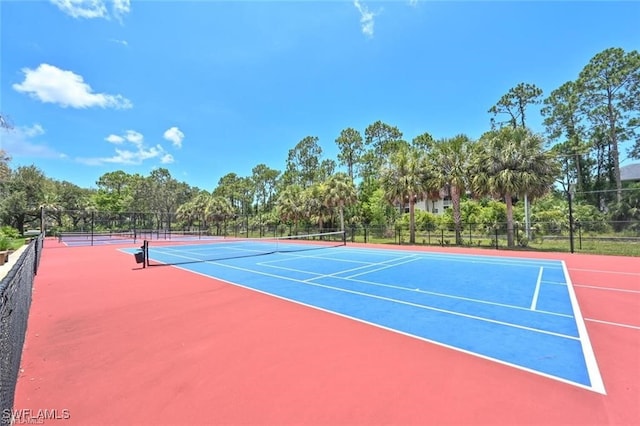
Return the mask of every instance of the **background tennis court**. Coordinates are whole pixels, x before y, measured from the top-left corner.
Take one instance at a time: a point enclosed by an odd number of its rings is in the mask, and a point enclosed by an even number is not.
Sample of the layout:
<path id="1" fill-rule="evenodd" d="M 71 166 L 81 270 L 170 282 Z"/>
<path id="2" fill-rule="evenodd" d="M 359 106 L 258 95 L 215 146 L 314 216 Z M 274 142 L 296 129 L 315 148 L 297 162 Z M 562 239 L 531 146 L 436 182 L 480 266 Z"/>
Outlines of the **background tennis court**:
<path id="1" fill-rule="evenodd" d="M 205 423 L 509 423 L 638 423 L 638 383 L 640 275 L 634 258 L 566 255 L 567 276 L 560 254 L 492 256 L 504 253 L 458 249 L 450 253 L 347 247 L 206 262 L 188 249 L 178 255 L 195 260 L 182 266 L 139 269 L 132 256 L 113 247 L 67 248 L 46 253 L 38 276 L 15 407 L 67 407 L 76 423 L 186 422 Z M 163 256 L 176 248 L 151 248 L 150 256 Z M 113 403 L 103 404 L 107 394 L 114 397 Z"/>

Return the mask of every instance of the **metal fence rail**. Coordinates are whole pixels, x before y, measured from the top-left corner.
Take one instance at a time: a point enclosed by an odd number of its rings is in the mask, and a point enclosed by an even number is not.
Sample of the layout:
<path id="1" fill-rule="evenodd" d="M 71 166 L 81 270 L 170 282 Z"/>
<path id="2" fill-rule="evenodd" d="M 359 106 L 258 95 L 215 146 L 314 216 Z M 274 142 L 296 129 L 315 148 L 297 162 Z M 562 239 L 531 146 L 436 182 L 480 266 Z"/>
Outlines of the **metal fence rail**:
<path id="1" fill-rule="evenodd" d="M 19 371 L 29 312 L 31 306 L 33 281 L 37 272 L 43 246 L 43 234 L 31 241 L 7 274 L 0 282 L 0 424 L 5 425 L 12 424 L 11 411 L 13 407 L 17 377 Z"/>
<path id="2" fill-rule="evenodd" d="M 66 232 L 82 232 L 92 236 L 108 233 L 133 233 L 134 240 L 151 239 L 171 239 L 176 235 L 253 237 L 280 236 L 337 231 L 337 220 L 326 220 L 321 224 L 305 220 L 283 222 L 267 215 L 233 215 L 205 218 L 204 214 L 194 214 L 188 217 L 166 212 L 144 213 L 126 212 L 118 213 L 56 210 L 55 212 L 45 212 L 48 234 L 60 236 Z M 527 233 L 522 222 L 514 221 L 513 248 L 534 250 L 616 254 L 640 256 L 640 223 L 637 219 L 624 221 L 601 220 L 587 221 L 567 216 L 553 221 L 532 221 Z M 481 222 L 463 222 L 457 239 L 451 218 L 442 216 L 427 223 L 416 223 L 416 244 L 426 245 L 484 247 L 491 248 L 507 248 L 507 227 L 505 222 L 492 220 Z M 389 244 L 409 244 L 408 220 L 384 224 L 346 223 L 347 240 L 353 242 L 373 242 Z"/>
<path id="3" fill-rule="evenodd" d="M 576 222 L 572 230 L 561 224 L 546 222 L 533 222 L 530 234 L 527 238 L 523 225 L 515 222 L 513 232 L 514 248 L 532 250 L 614 254 L 640 256 L 640 223 L 631 221 L 625 222 Z M 508 248 L 506 223 L 499 222 L 491 224 L 471 223 L 462 223 L 458 241 L 453 226 L 440 226 L 416 227 L 415 234 L 415 245 L 480 247 L 501 249 Z M 347 240 L 353 242 L 393 244 L 409 244 L 410 234 L 408 226 L 404 225 L 350 225 L 347 229 Z"/>

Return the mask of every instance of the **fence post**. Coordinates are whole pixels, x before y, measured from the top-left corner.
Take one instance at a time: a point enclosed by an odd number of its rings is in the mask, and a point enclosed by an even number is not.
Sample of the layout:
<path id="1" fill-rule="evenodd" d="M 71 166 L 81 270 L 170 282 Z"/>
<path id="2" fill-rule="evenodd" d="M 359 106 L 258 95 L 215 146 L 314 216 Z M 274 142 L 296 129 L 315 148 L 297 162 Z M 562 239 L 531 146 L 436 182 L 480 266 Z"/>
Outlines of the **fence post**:
<path id="1" fill-rule="evenodd" d="M 568 198 L 569 216 L 569 227 L 570 249 L 570 253 L 574 253 L 574 231 L 573 233 L 574 222 L 572 204 L 572 195 L 574 189 L 573 184 L 569 184 L 569 189 L 567 193 Z"/>
<path id="2" fill-rule="evenodd" d="M 45 235 L 45 211 L 43 206 L 41 206 L 40 209 L 40 230 L 41 234 Z"/>
<path id="3" fill-rule="evenodd" d="M 495 248 L 497 249 L 499 248 L 498 241 L 498 229 L 496 226 L 495 231 Z"/>
<path id="4" fill-rule="evenodd" d="M 41 248 L 39 244 L 43 235 L 42 233 L 41 235 L 36 238 L 31 240 L 30 244 L 33 244 L 34 248 L 35 257 L 33 267 L 33 272 L 35 276 L 37 274 L 38 266 L 38 259 L 40 258 L 41 254 L 40 252 Z"/>
<path id="5" fill-rule="evenodd" d="M 91 233 L 91 246 L 95 245 L 94 244 L 94 213 L 92 210 L 91 215 L 91 229 L 90 227 Z"/>
<path id="6" fill-rule="evenodd" d="M 579 244 L 579 249 L 582 250 L 582 245 L 581 228 L 581 224 L 578 220 L 576 223 L 577 230 L 578 228 Z"/>
<path id="7" fill-rule="evenodd" d="M 444 246 L 444 229 L 441 229 L 441 246 Z"/>

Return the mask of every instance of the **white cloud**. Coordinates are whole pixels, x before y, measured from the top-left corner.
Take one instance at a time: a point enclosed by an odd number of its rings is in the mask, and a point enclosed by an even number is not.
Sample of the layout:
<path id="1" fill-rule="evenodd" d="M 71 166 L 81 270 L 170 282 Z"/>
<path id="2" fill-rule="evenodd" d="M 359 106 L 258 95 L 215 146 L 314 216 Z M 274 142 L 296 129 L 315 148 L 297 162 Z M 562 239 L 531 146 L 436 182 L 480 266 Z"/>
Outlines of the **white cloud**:
<path id="1" fill-rule="evenodd" d="M 24 134 L 25 135 L 30 138 L 39 136 L 44 134 L 45 132 L 43 128 L 40 124 L 36 124 L 30 127 L 23 127 L 21 128 Z"/>
<path id="2" fill-rule="evenodd" d="M 140 165 L 146 160 L 160 157 L 162 159 L 165 155 L 164 149 L 159 145 L 158 145 L 147 148 L 139 145 L 137 150 L 116 149 L 116 155 L 111 157 L 100 159 L 104 163 L 112 163 L 126 165 Z"/>
<path id="3" fill-rule="evenodd" d="M 5 150 L 7 154 L 13 157 L 26 157 L 49 158 L 66 158 L 66 155 L 57 151 L 46 144 L 37 140 L 39 136 L 46 134 L 44 128 L 39 124 L 35 124 L 31 126 L 14 127 L 14 129 L 0 132 L 0 149 Z"/>
<path id="4" fill-rule="evenodd" d="M 107 141 L 114 144 L 121 144 L 126 140 L 122 137 L 117 135 L 112 134 L 105 138 L 106 142 Z"/>
<path id="5" fill-rule="evenodd" d="M 88 19 L 97 18 L 102 18 L 106 17 L 108 13 L 104 2 L 97 0 L 51 0 L 52 3 L 65 13 L 75 18 L 84 18 Z"/>
<path id="6" fill-rule="evenodd" d="M 120 39 L 111 38 L 107 40 L 113 43 L 120 44 L 124 46 L 128 46 L 128 42 L 126 40 Z"/>
<path id="7" fill-rule="evenodd" d="M 122 165 L 139 165 L 148 160 L 157 159 L 163 164 L 169 164 L 174 162 L 173 156 L 167 153 L 163 147 L 158 144 L 154 146 L 145 146 L 143 134 L 134 130 L 128 130 L 121 135 L 111 134 L 105 138 L 106 141 L 119 146 L 115 151 L 115 155 L 109 157 L 77 158 L 78 162 L 88 165 L 121 164 Z"/>
<path id="8" fill-rule="evenodd" d="M 83 108 L 95 107 L 125 109 L 132 107 L 132 103 L 121 95 L 114 95 L 102 93 L 94 93 L 92 88 L 84 81 L 83 77 L 72 72 L 64 70 L 48 64 L 40 64 L 37 69 L 22 68 L 22 72 L 26 75 L 24 81 L 19 84 L 13 84 L 13 89 L 21 93 L 25 93 L 33 98 L 45 103 L 52 103 L 61 105 L 62 107 Z"/>
<path id="9" fill-rule="evenodd" d="M 123 16 L 130 12 L 130 0 L 49 0 L 63 12 L 74 18 L 82 18 L 87 19 L 102 18 L 109 19 L 112 15 L 119 20 Z M 107 5 L 111 2 L 111 13 L 108 12 Z"/>
<path id="10" fill-rule="evenodd" d="M 170 154 L 165 154 L 160 160 L 162 164 L 170 164 L 174 162 L 174 157 Z"/>
<path id="11" fill-rule="evenodd" d="M 165 131 L 163 135 L 165 140 L 171 141 L 174 147 L 178 148 L 182 148 L 182 142 L 185 136 L 183 132 L 178 129 L 178 127 L 172 127 Z"/>
<path id="12" fill-rule="evenodd" d="M 136 131 L 132 130 L 127 130 L 124 137 L 128 141 L 138 146 L 141 146 L 144 138 L 142 134 Z"/>
<path id="13" fill-rule="evenodd" d="M 129 13 L 130 11 L 130 0 L 113 0 L 113 11 L 115 16 L 119 18 Z"/>
<path id="14" fill-rule="evenodd" d="M 363 4 L 358 0 L 354 0 L 353 3 L 358 10 L 361 16 L 360 20 L 362 33 L 369 37 L 373 37 L 374 33 L 374 25 L 375 23 L 374 18 L 376 14 L 370 11 L 367 6 Z"/>

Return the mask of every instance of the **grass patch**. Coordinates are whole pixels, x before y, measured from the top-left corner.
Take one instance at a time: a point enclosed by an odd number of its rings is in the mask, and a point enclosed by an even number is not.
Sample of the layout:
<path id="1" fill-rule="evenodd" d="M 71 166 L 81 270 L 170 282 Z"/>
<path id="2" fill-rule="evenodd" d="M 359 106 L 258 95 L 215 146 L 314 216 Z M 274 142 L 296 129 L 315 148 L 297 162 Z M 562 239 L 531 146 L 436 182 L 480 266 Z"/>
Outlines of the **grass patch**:
<path id="1" fill-rule="evenodd" d="M 574 252 L 578 253 L 640 257 L 640 238 L 628 238 L 621 240 L 614 240 L 610 238 L 584 238 L 581 242 L 577 236 L 574 240 Z M 523 250 L 545 252 L 570 252 L 569 237 L 565 238 L 558 238 L 529 241 L 526 247 L 515 246 L 512 250 Z M 482 238 L 473 236 L 470 243 L 468 238 L 463 238 L 464 246 L 490 249 L 495 248 L 495 239 L 486 237 Z M 423 246 L 442 246 L 441 238 L 432 234 L 430 240 L 421 235 L 416 235 L 416 245 Z M 367 235 L 367 243 L 392 244 L 397 244 L 397 238 L 388 238 L 371 235 Z M 501 235 L 498 239 L 499 249 L 507 249 L 506 238 Z M 353 242 L 364 243 L 364 235 L 356 235 Z M 408 236 L 403 236 L 402 244 L 408 244 Z M 349 235 L 347 241 L 352 241 Z M 454 246 L 452 243 L 448 245 Z"/>

